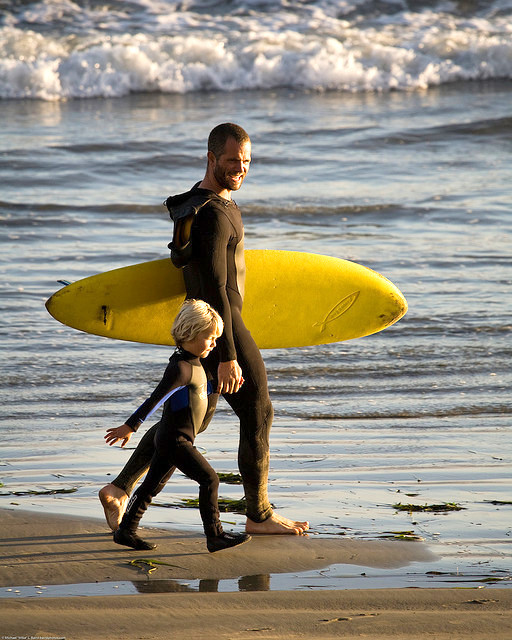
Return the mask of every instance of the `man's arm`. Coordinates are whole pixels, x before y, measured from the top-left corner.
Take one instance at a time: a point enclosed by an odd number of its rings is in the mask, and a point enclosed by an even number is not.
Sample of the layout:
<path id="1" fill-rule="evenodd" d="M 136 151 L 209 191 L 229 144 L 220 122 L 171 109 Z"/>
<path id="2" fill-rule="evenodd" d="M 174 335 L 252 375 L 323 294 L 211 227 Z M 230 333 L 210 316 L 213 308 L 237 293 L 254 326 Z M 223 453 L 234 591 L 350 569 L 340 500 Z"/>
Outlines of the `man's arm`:
<path id="1" fill-rule="evenodd" d="M 242 371 L 237 361 L 236 350 L 234 342 L 231 305 L 227 290 L 227 283 L 228 273 L 227 260 L 228 244 L 232 235 L 232 225 L 226 215 L 215 207 L 207 205 L 198 215 L 196 222 L 197 226 L 194 240 L 195 248 L 194 254 L 199 264 L 203 293 L 206 301 L 213 306 L 223 319 L 224 325 L 224 331 L 217 341 L 217 348 L 219 352 L 220 362 L 218 370 L 218 393 L 236 393 L 243 382 Z"/>
<path id="2" fill-rule="evenodd" d="M 198 214 L 193 229 L 194 257 L 199 267 L 202 293 L 203 298 L 218 312 L 224 323 L 224 331 L 217 341 L 217 348 L 222 362 L 228 362 L 236 359 L 236 351 L 233 334 L 231 304 L 228 296 L 227 287 L 228 270 L 227 257 L 228 245 L 232 236 L 232 226 L 226 215 L 215 206 L 208 204 Z"/>

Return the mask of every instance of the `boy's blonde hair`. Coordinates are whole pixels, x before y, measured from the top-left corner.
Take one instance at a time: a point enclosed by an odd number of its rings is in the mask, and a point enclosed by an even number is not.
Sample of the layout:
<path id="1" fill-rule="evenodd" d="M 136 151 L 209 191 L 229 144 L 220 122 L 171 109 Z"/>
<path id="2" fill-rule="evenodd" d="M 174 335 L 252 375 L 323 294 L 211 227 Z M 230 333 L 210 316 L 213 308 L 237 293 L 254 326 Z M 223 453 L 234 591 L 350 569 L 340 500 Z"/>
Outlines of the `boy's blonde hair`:
<path id="1" fill-rule="evenodd" d="M 223 321 L 219 314 L 207 303 L 201 300 L 189 299 L 184 302 L 174 321 L 171 329 L 171 333 L 177 346 L 194 339 L 202 332 L 209 330 L 216 333 L 217 337 L 221 335 L 223 330 Z"/>

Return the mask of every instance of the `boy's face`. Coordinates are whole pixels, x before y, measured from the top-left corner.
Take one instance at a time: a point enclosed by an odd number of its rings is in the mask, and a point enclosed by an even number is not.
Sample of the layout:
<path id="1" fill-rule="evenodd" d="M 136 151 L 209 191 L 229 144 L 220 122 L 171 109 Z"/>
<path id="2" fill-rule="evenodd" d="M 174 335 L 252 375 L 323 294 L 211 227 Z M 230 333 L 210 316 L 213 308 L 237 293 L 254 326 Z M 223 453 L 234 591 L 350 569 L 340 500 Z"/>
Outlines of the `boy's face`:
<path id="1" fill-rule="evenodd" d="M 186 350 L 200 358 L 204 358 L 216 347 L 216 341 L 219 336 L 218 332 L 213 329 L 207 329 L 199 334 L 192 340 L 186 342 L 182 345 Z"/>

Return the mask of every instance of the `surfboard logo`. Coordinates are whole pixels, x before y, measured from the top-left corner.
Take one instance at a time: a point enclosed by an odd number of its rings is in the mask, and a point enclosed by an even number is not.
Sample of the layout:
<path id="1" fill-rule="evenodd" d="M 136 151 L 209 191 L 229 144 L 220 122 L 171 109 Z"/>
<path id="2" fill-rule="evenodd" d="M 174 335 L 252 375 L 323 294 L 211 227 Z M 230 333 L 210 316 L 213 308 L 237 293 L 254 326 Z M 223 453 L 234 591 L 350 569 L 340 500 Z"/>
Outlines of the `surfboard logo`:
<path id="1" fill-rule="evenodd" d="M 336 320 L 350 309 L 356 301 L 359 296 L 360 291 L 355 291 L 345 297 L 332 308 L 328 313 L 322 322 L 315 323 L 313 326 L 320 326 L 320 331 L 323 332 L 328 324 Z"/>

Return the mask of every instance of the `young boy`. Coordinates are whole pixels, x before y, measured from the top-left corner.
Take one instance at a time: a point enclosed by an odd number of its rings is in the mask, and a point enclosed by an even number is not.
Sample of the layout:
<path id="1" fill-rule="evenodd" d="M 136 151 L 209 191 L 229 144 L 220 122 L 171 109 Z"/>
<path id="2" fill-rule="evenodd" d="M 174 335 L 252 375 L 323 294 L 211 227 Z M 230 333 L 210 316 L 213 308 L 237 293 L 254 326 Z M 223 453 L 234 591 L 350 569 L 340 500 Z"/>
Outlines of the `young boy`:
<path id="1" fill-rule="evenodd" d="M 175 319 L 171 332 L 178 348 L 171 357 L 162 379 L 150 396 L 121 427 L 107 430 L 106 440 L 112 444 L 118 440 L 123 440 L 123 447 L 143 421 L 153 413 L 160 405 L 164 404 L 163 414 L 155 438 L 155 452 L 145 479 L 131 498 L 119 527 L 114 533 L 114 542 L 140 550 L 153 550 L 156 546 L 140 538 L 136 533 L 139 522 L 154 497 L 161 491 L 176 468 L 192 479 L 199 483 L 199 507 L 209 552 L 214 552 L 244 543 L 252 538 L 246 533 L 232 534 L 223 532 L 218 509 L 218 476 L 212 467 L 193 445 L 195 436 L 207 427 L 214 412 L 217 396 L 212 391 L 212 386 L 200 361 L 210 353 L 223 330 L 223 321 L 214 309 L 202 300 L 188 300 L 183 305 Z"/>

